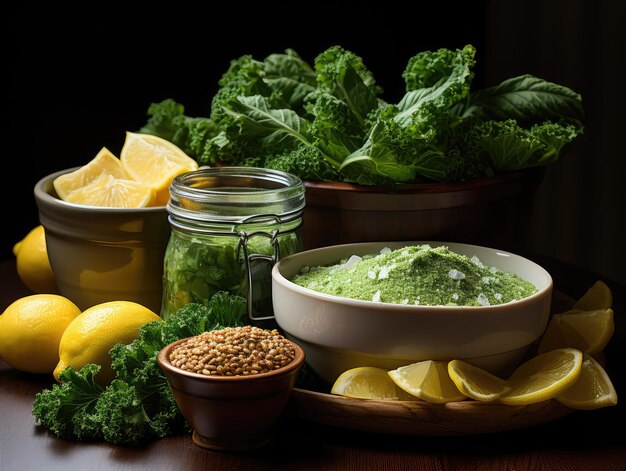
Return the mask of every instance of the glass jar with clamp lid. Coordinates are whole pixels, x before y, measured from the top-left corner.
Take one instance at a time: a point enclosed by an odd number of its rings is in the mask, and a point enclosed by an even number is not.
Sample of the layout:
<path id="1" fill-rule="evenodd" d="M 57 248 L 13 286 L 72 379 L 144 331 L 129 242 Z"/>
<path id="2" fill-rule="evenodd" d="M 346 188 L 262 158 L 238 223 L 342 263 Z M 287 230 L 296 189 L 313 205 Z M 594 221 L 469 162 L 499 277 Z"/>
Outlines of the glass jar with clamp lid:
<path id="1" fill-rule="evenodd" d="M 247 298 L 249 317 L 253 320 L 271 319 L 271 267 L 279 258 L 302 250 L 302 217 L 305 205 L 304 186 L 299 177 L 275 170 L 247 167 L 217 167 L 199 169 L 175 177 L 170 188 L 170 200 L 167 206 L 171 228 L 171 234 L 164 258 L 163 293 L 161 315 L 164 319 L 175 313 L 177 309 L 189 303 L 207 304 L 214 293 L 224 291 Z"/>

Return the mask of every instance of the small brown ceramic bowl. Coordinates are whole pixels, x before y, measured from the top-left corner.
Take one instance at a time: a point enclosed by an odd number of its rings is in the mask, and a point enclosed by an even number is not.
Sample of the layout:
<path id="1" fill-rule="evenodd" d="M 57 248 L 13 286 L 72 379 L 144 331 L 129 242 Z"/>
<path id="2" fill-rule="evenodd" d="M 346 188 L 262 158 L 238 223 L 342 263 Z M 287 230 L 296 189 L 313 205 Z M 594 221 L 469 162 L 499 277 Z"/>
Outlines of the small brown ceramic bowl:
<path id="1" fill-rule="evenodd" d="M 305 360 L 305 353 L 297 343 L 291 342 L 295 351 L 295 357 L 291 363 L 279 369 L 270 372 L 247 376 L 209 376 L 186 371 L 173 366 L 169 360 L 170 352 L 180 344 L 189 339 L 181 339 L 163 348 L 158 356 L 158 362 L 166 376 L 178 407 L 193 430 L 192 440 L 198 446 L 212 450 L 238 451 L 261 447 L 270 441 L 276 424 L 287 404 L 296 381 L 297 375 Z"/>

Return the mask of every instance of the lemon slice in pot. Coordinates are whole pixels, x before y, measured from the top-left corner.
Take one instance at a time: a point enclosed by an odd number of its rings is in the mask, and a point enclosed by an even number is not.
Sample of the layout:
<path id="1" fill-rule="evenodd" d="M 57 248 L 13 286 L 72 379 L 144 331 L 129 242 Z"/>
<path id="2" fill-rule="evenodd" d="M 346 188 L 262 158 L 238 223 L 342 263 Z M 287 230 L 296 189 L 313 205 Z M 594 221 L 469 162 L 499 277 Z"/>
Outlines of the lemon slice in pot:
<path id="1" fill-rule="evenodd" d="M 126 138 L 120 156 L 121 163 L 126 171 L 134 180 L 143 182 L 152 187 L 156 192 L 156 198 L 155 205 L 165 205 L 169 199 L 169 187 L 174 177 L 182 173 L 199 169 L 196 161 L 187 155 L 177 146 L 171 142 L 159 137 L 149 134 L 126 132 Z"/>
<path id="2" fill-rule="evenodd" d="M 118 179 L 107 173 L 104 173 L 90 184 L 75 190 L 65 197 L 65 201 L 83 205 L 107 207 L 128 208 L 139 208 L 149 206 L 154 203 L 156 196 L 154 189 L 144 183 L 125 179 Z"/>
<path id="3" fill-rule="evenodd" d="M 121 161 L 104 146 L 97 155 L 87 164 L 72 172 L 64 174 L 56 178 L 53 182 L 53 186 L 57 194 L 62 200 L 66 200 L 67 196 L 72 192 L 88 185 L 94 181 L 104 173 L 109 174 L 116 178 L 125 179 L 129 178 L 122 165 Z"/>

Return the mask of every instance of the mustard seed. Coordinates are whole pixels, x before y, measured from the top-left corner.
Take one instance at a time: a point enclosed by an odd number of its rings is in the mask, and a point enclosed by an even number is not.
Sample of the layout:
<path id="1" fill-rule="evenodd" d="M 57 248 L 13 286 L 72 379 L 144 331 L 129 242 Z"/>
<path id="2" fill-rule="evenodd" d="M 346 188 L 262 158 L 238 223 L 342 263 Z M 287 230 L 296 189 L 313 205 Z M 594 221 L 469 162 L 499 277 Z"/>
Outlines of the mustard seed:
<path id="1" fill-rule="evenodd" d="M 216 331 L 206 332 L 191 338 L 180 344 L 170 353 L 169 358 L 172 365 L 181 369 L 206 375 L 235 376 L 244 376 L 261 374 L 279 369 L 289 364 L 295 357 L 295 351 L 290 342 L 275 330 L 262 329 L 251 326 L 230 327 Z"/>

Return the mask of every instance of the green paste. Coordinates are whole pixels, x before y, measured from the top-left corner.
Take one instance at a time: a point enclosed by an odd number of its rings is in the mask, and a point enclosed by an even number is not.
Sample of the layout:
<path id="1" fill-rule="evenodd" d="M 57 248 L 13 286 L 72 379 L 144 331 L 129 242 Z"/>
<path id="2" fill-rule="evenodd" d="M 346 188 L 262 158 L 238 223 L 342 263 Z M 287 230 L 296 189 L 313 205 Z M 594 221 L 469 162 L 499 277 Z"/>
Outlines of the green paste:
<path id="1" fill-rule="evenodd" d="M 433 248 L 428 245 L 404 247 L 393 251 L 388 248 L 383 249 L 380 254 L 362 257 L 353 256 L 332 266 L 322 267 L 305 267 L 292 280 L 295 284 L 326 294 L 361 300 L 399 304 L 457 306 L 483 306 L 501 304 L 526 297 L 536 292 L 535 285 L 511 273 L 501 271 L 493 267 L 487 267 L 476 257 L 469 257 L 451 251 L 445 246 Z"/>

